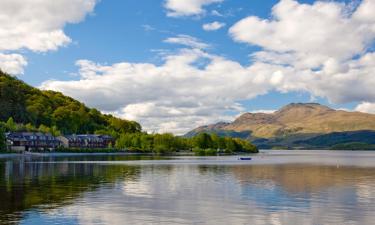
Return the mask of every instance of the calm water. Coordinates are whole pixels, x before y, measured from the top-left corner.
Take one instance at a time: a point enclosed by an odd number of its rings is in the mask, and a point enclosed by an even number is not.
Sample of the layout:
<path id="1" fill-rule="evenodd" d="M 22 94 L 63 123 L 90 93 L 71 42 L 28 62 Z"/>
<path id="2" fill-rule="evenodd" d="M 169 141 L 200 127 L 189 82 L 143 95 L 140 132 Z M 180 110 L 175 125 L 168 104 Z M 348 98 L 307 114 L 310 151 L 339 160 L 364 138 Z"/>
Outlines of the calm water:
<path id="1" fill-rule="evenodd" d="M 6 157 L 0 155 L 0 224 L 150 224 L 154 223 L 167 224 L 327 224 L 375 224 L 375 152 L 288 151 L 267 151 L 254 156 L 252 161 L 239 161 L 236 156 L 210 157 L 181 157 L 157 158 L 134 156 L 109 156 L 102 155 L 90 156 Z"/>

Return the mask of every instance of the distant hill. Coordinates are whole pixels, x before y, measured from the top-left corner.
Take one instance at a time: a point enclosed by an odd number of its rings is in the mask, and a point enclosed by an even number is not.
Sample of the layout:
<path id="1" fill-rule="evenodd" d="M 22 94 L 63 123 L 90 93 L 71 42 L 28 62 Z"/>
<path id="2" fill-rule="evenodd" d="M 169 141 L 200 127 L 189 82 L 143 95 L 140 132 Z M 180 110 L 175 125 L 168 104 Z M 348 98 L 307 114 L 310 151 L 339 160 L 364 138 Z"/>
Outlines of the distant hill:
<path id="1" fill-rule="evenodd" d="M 375 131 L 367 131 L 363 130 L 365 131 L 357 131 L 339 132 L 335 132 L 327 134 L 317 136 L 306 140 L 296 141 L 295 144 L 302 145 L 321 147 L 330 146 L 335 146 L 339 144 L 365 143 L 367 144 L 374 145 L 375 143 Z"/>
<path id="2" fill-rule="evenodd" d="M 341 110 L 335 110 L 323 105 L 315 103 L 292 103 L 271 114 L 259 113 L 245 113 L 230 123 L 219 123 L 215 125 L 202 126 L 195 129 L 186 134 L 186 136 L 193 136 L 198 133 L 205 132 L 212 133 L 217 133 L 221 135 L 235 136 L 239 135 L 239 137 L 254 141 L 259 146 L 275 147 L 279 146 L 284 147 L 300 147 L 304 141 L 314 137 L 335 132 L 366 131 L 375 131 L 375 115 L 357 112 L 349 112 Z M 336 144 L 342 143 L 339 140 Z M 334 136 L 327 136 L 332 138 Z"/>
<path id="3" fill-rule="evenodd" d="M 136 132 L 141 130 L 141 126 L 137 122 L 124 120 L 108 115 L 103 114 L 95 109 L 86 107 L 84 104 L 70 97 L 65 96 L 61 93 L 52 91 L 43 91 L 33 87 L 16 78 L 6 74 L 0 71 L 0 121 L 6 122 L 11 116 L 17 124 L 27 124 L 31 127 L 37 127 L 43 126 L 50 127 L 55 126 L 60 131 L 65 134 L 78 133 L 92 133 L 96 132 L 103 133 L 111 133 L 112 131 L 123 132 Z"/>

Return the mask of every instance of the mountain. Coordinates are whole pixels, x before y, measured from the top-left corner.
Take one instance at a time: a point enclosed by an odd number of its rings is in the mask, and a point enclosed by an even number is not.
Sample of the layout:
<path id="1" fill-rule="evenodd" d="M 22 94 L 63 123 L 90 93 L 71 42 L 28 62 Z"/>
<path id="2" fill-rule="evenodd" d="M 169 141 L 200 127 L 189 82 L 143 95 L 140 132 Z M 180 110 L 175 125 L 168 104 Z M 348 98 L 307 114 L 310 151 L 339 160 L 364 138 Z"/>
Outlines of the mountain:
<path id="1" fill-rule="evenodd" d="M 107 133 L 109 134 L 117 132 L 136 132 L 141 130 L 141 126 L 137 122 L 124 120 L 108 115 L 103 114 L 95 109 L 86 107 L 84 104 L 70 97 L 65 96 L 61 93 L 52 91 L 44 91 L 33 87 L 16 78 L 6 74 L 0 71 L 0 122 L 8 121 L 10 117 L 18 124 L 22 124 L 30 129 L 44 127 L 51 128 L 53 127 L 66 134 L 77 133 Z"/>
<path id="2" fill-rule="evenodd" d="M 260 146 L 264 146 L 273 147 L 277 146 L 300 147 L 302 144 L 301 140 L 307 140 L 322 135 L 336 132 L 365 131 L 375 131 L 375 115 L 358 112 L 351 112 L 340 110 L 335 110 L 326 106 L 315 103 L 292 103 L 271 114 L 259 113 L 247 113 L 243 114 L 230 123 L 219 123 L 215 125 L 202 126 L 195 129 L 186 134 L 186 136 L 194 136 L 196 133 L 205 132 L 222 134 L 230 136 L 242 135 L 242 137 L 251 140 Z M 249 134 L 245 137 L 243 137 L 245 133 Z"/>

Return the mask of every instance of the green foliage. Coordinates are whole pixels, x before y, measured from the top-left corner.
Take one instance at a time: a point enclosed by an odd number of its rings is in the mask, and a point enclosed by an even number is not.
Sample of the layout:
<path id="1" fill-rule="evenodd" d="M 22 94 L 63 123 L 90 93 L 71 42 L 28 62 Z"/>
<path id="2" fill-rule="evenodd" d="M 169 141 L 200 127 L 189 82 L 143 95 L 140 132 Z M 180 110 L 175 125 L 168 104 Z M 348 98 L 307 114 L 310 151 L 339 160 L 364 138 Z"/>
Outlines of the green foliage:
<path id="1" fill-rule="evenodd" d="M 4 129 L 3 125 L 0 124 L 0 151 L 6 151 L 6 142 L 5 131 L 5 127 Z"/>
<path id="2" fill-rule="evenodd" d="M 212 147 L 213 147 L 213 142 L 210 134 L 204 133 L 199 133 L 198 135 L 193 138 L 193 140 L 194 146 L 195 146 L 202 149 L 206 149 Z"/>
<path id="3" fill-rule="evenodd" d="M 209 134 L 203 133 L 196 137 L 190 138 L 179 137 L 168 133 L 164 134 L 150 134 L 137 132 L 139 133 L 125 133 L 120 135 L 116 142 L 116 148 L 130 151 L 143 152 L 152 152 L 162 154 L 178 151 L 192 151 L 197 155 L 215 155 L 219 152 L 227 153 L 244 152 L 254 153 L 258 151 L 256 147 L 250 143 L 242 139 L 225 137 L 225 139 L 214 134 Z"/>
<path id="4" fill-rule="evenodd" d="M 331 147 L 332 150 L 375 150 L 375 144 L 371 144 L 358 142 L 352 142 L 348 143 L 338 144 Z"/>
<path id="5" fill-rule="evenodd" d="M 213 156 L 218 154 L 218 151 L 215 149 L 203 149 L 196 147 L 191 150 L 196 154 L 194 155 L 201 156 Z"/>
<path id="6" fill-rule="evenodd" d="M 11 131 L 36 131 L 49 132 L 55 135 L 59 135 L 61 133 L 65 134 L 82 133 L 80 134 L 93 133 L 108 134 L 116 137 L 121 133 L 132 133 L 141 131 L 141 126 L 137 123 L 133 121 L 124 120 L 108 115 L 101 114 L 98 110 L 89 108 L 72 98 L 65 96 L 61 93 L 52 91 L 42 91 L 32 87 L 19 80 L 0 71 L 0 121 L 7 121 L 6 126 L 6 130 Z"/>
<path id="7" fill-rule="evenodd" d="M 7 130 L 8 129 L 11 131 L 16 131 L 17 127 L 17 125 L 14 121 L 12 117 L 9 117 L 6 123 Z"/>

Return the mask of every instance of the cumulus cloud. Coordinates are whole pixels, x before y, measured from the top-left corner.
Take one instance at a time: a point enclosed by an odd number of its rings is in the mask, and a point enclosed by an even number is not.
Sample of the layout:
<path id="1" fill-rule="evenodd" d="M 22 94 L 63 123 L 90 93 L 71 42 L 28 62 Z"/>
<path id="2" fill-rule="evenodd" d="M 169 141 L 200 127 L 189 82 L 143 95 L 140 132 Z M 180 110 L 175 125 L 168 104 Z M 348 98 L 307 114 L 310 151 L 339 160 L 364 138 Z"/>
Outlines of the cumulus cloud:
<path id="1" fill-rule="evenodd" d="M 45 52 L 51 50 L 56 50 L 60 47 L 68 44 L 72 41 L 63 31 L 64 26 L 68 23 L 77 23 L 83 20 L 85 16 L 93 10 L 97 0 L 40 0 L 36 1 L 32 0 L 1 0 L 0 5 L 0 52 L 17 51 L 21 49 L 26 49 L 38 52 Z M 18 66 L 25 66 L 24 57 L 12 54 L 8 57 L 17 58 L 15 61 L 3 61 L 1 65 L 2 70 L 7 70 L 17 74 L 22 73 L 23 69 Z"/>
<path id="2" fill-rule="evenodd" d="M 219 3 L 225 0 L 172 0 L 166 0 L 164 4 L 164 7 L 168 10 L 167 15 L 167 16 L 174 17 L 187 16 L 191 16 L 200 15 L 205 13 L 205 11 L 203 8 L 204 6 L 209 5 L 215 3 Z"/>
<path id="3" fill-rule="evenodd" d="M 375 114 L 375 103 L 367 102 L 363 102 L 359 104 L 358 104 L 355 109 L 355 111 L 363 112 L 366 113 L 370 113 Z"/>
<path id="4" fill-rule="evenodd" d="M 68 23 L 76 23 L 81 21 L 87 13 L 91 12 L 95 6 L 96 0 L 41 0 L 37 1 L 31 0 L 2 0 L 0 4 L 0 50 L 17 50 L 23 48 L 29 49 L 33 51 L 41 51 L 56 50 L 59 46 L 63 46 L 71 41 L 69 37 L 63 31 L 64 26 Z"/>
<path id="5" fill-rule="evenodd" d="M 225 23 L 217 22 L 219 21 L 213 21 L 215 22 L 203 24 L 202 28 L 207 31 L 214 31 L 220 29 L 225 26 Z"/>
<path id="6" fill-rule="evenodd" d="M 335 64 L 333 73 L 342 69 L 341 66 L 345 65 L 347 60 L 357 55 L 365 52 L 370 43 L 372 43 L 375 37 L 375 14 L 367 12 L 371 9 L 375 7 L 373 0 L 364 0 L 357 9 L 353 10 L 351 6 L 336 2 L 324 2 L 318 1 L 311 5 L 305 4 L 301 4 L 293 0 L 282 0 L 272 8 L 272 19 L 263 19 L 258 17 L 252 16 L 242 19 L 230 28 L 230 34 L 235 41 L 242 42 L 262 47 L 264 51 L 255 55 L 267 56 L 270 62 L 274 61 L 272 57 L 294 66 L 309 68 L 324 66 L 330 67 Z"/>
<path id="7" fill-rule="evenodd" d="M 205 43 L 194 37 L 188 35 L 184 35 L 180 34 L 175 37 L 169 37 L 163 41 L 167 43 L 178 44 L 194 48 L 201 49 L 209 48 L 210 46 L 210 45 Z"/>
<path id="8" fill-rule="evenodd" d="M 254 110 L 250 112 L 253 113 L 258 113 L 271 114 L 277 111 L 275 110 L 269 110 L 265 109 L 261 109 L 259 110 Z"/>
<path id="9" fill-rule="evenodd" d="M 27 62 L 25 58 L 21 55 L 17 54 L 4 54 L 0 53 L 0 67 L 2 71 L 11 74 L 15 74 L 15 75 L 19 74 L 23 74 L 24 70 L 24 68 L 27 64 Z"/>

